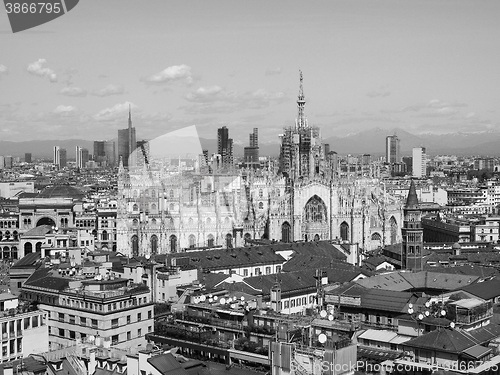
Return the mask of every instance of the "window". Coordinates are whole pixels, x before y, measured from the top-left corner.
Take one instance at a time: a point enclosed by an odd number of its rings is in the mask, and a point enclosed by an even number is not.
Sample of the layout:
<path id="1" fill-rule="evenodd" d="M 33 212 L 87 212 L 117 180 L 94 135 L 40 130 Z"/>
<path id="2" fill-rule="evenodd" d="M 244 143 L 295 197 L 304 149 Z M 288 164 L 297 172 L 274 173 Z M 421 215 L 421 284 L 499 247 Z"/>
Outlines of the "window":
<path id="1" fill-rule="evenodd" d="M 306 305 L 307 303 L 307 298 L 306 297 L 302 297 L 302 305 Z"/>
<path id="2" fill-rule="evenodd" d="M 138 313 L 137 316 L 137 321 L 141 321 L 142 320 L 141 313 Z"/>
<path id="3" fill-rule="evenodd" d="M 148 331 L 149 333 L 152 332 L 152 326 L 148 326 Z"/>
<path id="4" fill-rule="evenodd" d="M 30 318 L 28 317 L 29 318 L 24 318 L 24 329 L 26 329 L 30 328 Z"/>
<path id="5" fill-rule="evenodd" d="M 131 331 L 128 331 L 127 334 L 127 340 L 131 340 Z"/>
<path id="6" fill-rule="evenodd" d="M 75 324 L 75 316 L 73 315 L 69 315 L 69 323 L 71 324 Z"/>
<path id="7" fill-rule="evenodd" d="M 291 302 L 290 305 L 291 308 L 294 308 L 295 306 L 295 299 L 293 299 L 289 302 Z"/>
<path id="8" fill-rule="evenodd" d="M 289 301 L 284 301 L 284 308 L 286 308 L 284 309 L 289 308 Z"/>
<path id="9" fill-rule="evenodd" d="M 69 331 L 69 338 L 71 339 L 75 339 L 76 337 L 75 331 Z"/>
<path id="10" fill-rule="evenodd" d="M 98 328 L 98 323 L 97 319 L 92 319 L 91 322 L 92 328 Z"/>
<path id="11" fill-rule="evenodd" d="M 142 336 L 142 329 L 138 329 L 138 335 L 139 337 Z"/>
<path id="12" fill-rule="evenodd" d="M 63 321 L 64 323 L 64 314 L 62 313 L 58 313 L 58 319 L 59 321 Z"/>
<path id="13" fill-rule="evenodd" d="M 38 316 L 33 316 L 32 319 L 32 327 L 34 328 L 38 327 Z"/>
<path id="14" fill-rule="evenodd" d="M 131 322 L 131 316 L 129 315 L 127 315 L 127 324 L 130 324 Z"/>
<path id="15" fill-rule="evenodd" d="M 260 274 L 260 268 L 255 268 L 255 276 L 261 275 Z"/>
<path id="16" fill-rule="evenodd" d="M 152 311 L 150 311 L 152 310 L 148 311 L 148 319 L 151 319 L 152 317 Z"/>
<path id="17" fill-rule="evenodd" d="M 118 326 L 118 318 L 114 319 L 112 319 L 112 324 L 111 322 L 112 328 L 117 328 Z"/>
<path id="18" fill-rule="evenodd" d="M 58 333 L 60 337 L 64 337 L 65 335 L 64 329 L 59 328 L 59 333 Z"/>
<path id="19" fill-rule="evenodd" d="M 281 266 L 277 265 L 279 266 L 276 266 L 276 273 L 280 273 L 281 271 Z"/>
<path id="20" fill-rule="evenodd" d="M 119 335 L 113 335 L 112 338 L 112 345 L 116 345 L 118 343 L 119 339 Z"/>
<path id="21" fill-rule="evenodd" d="M 243 276 L 246 277 L 248 276 L 248 269 L 244 269 L 243 272 Z"/>
<path id="22" fill-rule="evenodd" d="M 266 267 L 265 269 L 266 275 L 272 274 L 271 273 L 271 267 Z"/>

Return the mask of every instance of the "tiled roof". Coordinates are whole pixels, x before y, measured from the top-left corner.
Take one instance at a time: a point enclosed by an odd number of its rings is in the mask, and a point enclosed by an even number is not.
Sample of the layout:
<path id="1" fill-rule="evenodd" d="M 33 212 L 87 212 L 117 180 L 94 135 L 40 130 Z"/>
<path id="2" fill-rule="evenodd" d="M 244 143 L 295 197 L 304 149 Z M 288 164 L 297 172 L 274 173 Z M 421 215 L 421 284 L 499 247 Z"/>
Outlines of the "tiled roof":
<path id="1" fill-rule="evenodd" d="M 71 198 L 80 200 L 85 196 L 81 191 L 74 187 L 67 185 L 55 185 L 47 187 L 38 194 L 37 198 L 51 198 L 58 197 Z"/>
<path id="2" fill-rule="evenodd" d="M 166 353 L 167 354 L 158 355 L 147 359 L 148 362 L 163 375 L 187 375 L 187 372 L 172 354 Z"/>
<path id="3" fill-rule="evenodd" d="M 409 290 L 413 288 L 412 284 L 407 281 L 400 272 L 392 272 L 373 276 L 368 278 L 357 280 L 357 283 L 367 288 L 372 288 L 388 290 L 397 291 L 404 291 Z"/>
<path id="4" fill-rule="evenodd" d="M 500 296 L 500 279 L 493 279 L 491 280 L 477 283 L 463 287 L 461 290 L 465 291 L 473 295 L 481 298 L 485 300 L 489 300 L 494 298 Z"/>
<path id="5" fill-rule="evenodd" d="M 30 286 L 48 289 L 59 291 L 66 289 L 69 285 L 69 278 L 58 277 L 52 276 L 51 269 L 44 268 L 36 271 L 32 274 L 24 284 L 26 286 Z"/>
<path id="6" fill-rule="evenodd" d="M 500 326 L 496 324 L 490 324 L 483 327 L 478 328 L 466 333 L 471 336 L 478 344 L 484 344 L 500 336 Z"/>
<path id="7" fill-rule="evenodd" d="M 428 349 L 453 353 L 460 353 L 476 345 L 478 343 L 466 334 L 461 331 L 452 329 L 437 329 L 435 330 L 412 339 L 408 341 L 404 344 L 405 346 Z"/>
<path id="8" fill-rule="evenodd" d="M 40 225 L 30 230 L 23 234 L 23 236 L 24 238 L 29 237 L 40 236 L 44 236 L 52 231 L 52 227 L 49 225 Z"/>
<path id="9" fill-rule="evenodd" d="M 30 253 L 26 255 L 15 263 L 11 268 L 22 268 L 29 267 L 34 265 L 40 260 L 41 256 L 39 252 L 33 252 L 35 253 Z"/>
<path id="10" fill-rule="evenodd" d="M 225 269 L 232 267 L 236 268 L 248 266 L 267 264 L 282 264 L 285 260 L 281 255 L 277 254 L 268 246 L 260 247 L 225 249 L 221 249 L 198 251 L 172 254 L 171 256 L 177 259 L 179 266 L 181 263 L 181 259 L 185 258 L 190 264 L 203 269 L 208 269 L 212 270 Z"/>
<path id="11" fill-rule="evenodd" d="M 457 266 L 449 267 L 445 266 L 439 267 L 435 267 L 427 265 L 423 267 L 427 270 L 433 272 L 452 274 L 457 274 L 466 275 L 477 276 L 481 278 L 488 278 L 494 276 L 499 275 L 499 272 L 496 268 L 477 265 L 462 264 Z"/>

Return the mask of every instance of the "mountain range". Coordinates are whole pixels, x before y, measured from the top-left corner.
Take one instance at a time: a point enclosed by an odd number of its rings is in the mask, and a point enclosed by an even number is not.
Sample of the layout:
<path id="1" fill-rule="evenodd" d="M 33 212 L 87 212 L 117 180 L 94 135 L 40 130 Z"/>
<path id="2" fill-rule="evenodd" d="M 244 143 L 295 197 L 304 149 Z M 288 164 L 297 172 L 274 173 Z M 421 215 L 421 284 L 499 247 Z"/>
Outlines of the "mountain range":
<path id="1" fill-rule="evenodd" d="M 412 147 L 425 146 L 429 155 L 442 154 L 500 156 L 500 132 L 482 132 L 439 134 L 422 134 L 416 135 L 399 128 L 390 130 L 375 128 L 353 134 L 332 136 L 325 138 L 322 142 L 330 144 L 330 150 L 335 151 L 339 154 L 359 154 L 366 153 L 376 156 L 385 154 L 385 136 L 396 134 L 400 140 L 401 150 L 402 155 L 410 155 Z M 68 159 L 75 159 L 75 146 L 87 148 L 92 155 L 94 141 L 71 139 L 69 140 L 40 140 L 16 142 L 8 141 L 0 141 L 0 155 L 9 155 L 23 157 L 25 153 L 31 152 L 34 158 L 51 159 L 54 145 L 67 149 Z M 279 152 L 279 142 L 260 142 L 260 155 L 278 156 Z M 210 154 L 216 152 L 217 144 L 217 139 L 200 138 L 200 143 L 204 149 L 208 149 Z M 236 156 L 242 156 L 245 145 L 234 144 L 234 152 Z"/>

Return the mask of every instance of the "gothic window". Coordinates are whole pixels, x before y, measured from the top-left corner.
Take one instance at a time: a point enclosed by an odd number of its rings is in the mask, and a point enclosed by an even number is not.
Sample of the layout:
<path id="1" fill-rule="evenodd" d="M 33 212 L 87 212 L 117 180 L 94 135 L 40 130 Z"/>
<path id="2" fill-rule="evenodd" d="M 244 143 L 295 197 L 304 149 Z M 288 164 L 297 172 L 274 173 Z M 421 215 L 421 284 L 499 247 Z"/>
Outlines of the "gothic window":
<path id="1" fill-rule="evenodd" d="M 151 254 L 153 255 L 157 254 L 158 248 L 158 239 L 156 235 L 155 235 L 151 236 L 150 244 L 151 246 Z"/>
<path id="2" fill-rule="evenodd" d="M 139 254 L 139 250 L 138 239 L 137 235 L 133 235 L 131 239 L 132 247 L 132 255 L 134 256 L 138 256 Z"/>
<path id="3" fill-rule="evenodd" d="M 214 236 L 211 234 L 209 234 L 207 238 L 207 246 L 209 247 L 213 247 L 214 245 Z"/>
<path id="4" fill-rule="evenodd" d="M 264 209 L 264 206 L 263 202 L 259 202 L 258 208 L 261 210 Z"/>
<path id="5" fill-rule="evenodd" d="M 259 189 L 259 198 L 263 198 L 263 190 L 261 189 Z"/>
<path id="6" fill-rule="evenodd" d="M 391 242 L 391 244 L 395 244 L 397 242 L 398 226 L 398 225 L 394 216 L 391 216 L 390 223 Z"/>
<path id="7" fill-rule="evenodd" d="M 344 241 L 348 241 L 349 239 L 349 225 L 345 222 L 343 222 L 340 226 L 340 235 L 342 240 Z"/>
<path id="8" fill-rule="evenodd" d="M 376 241 L 381 241 L 381 237 L 379 233 L 373 233 L 371 236 L 371 240 Z"/>
<path id="9" fill-rule="evenodd" d="M 208 225 L 211 225 L 212 221 L 211 218 L 207 218 L 206 220 L 206 224 Z"/>
<path id="10" fill-rule="evenodd" d="M 108 234 L 106 230 L 105 229 L 102 233 L 102 241 L 107 241 L 108 239 Z"/>
<path id="11" fill-rule="evenodd" d="M 173 211 L 174 209 L 174 205 L 172 202 L 169 206 L 169 211 Z"/>
<path id="12" fill-rule="evenodd" d="M 194 248 L 196 244 L 196 237 L 192 234 L 191 234 L 188 239 L 189 243 L 189 248 Z"/>
<path id="13" fill-rule="evenodd" d="M 314 239 L 315 243 L 316 242 L 320 241 L 320 237 L 319 234 L 315 234 Z"/>
<path id="14" fill-rule="evenodd" d="M 284 242 L 290 242 L 291 238 L 291 227 L 289 223 L 288 222 L 284 222 L 282 225 L 281 232 L 282 232 L 281 241 Z"/>
<path id="15" fill-rule="evenodd" d="M 175 235 L 171 235 L 169 240 L 170 244 L 170 249 L 172 253 L 176 252 L 177 250 L 177 237 Z"/>
<path id="16" fill-rule="evenodd" d="M 135 228 L 138 224 L 138 220 L 137 219 L 133 219 L 133 225 Z"/>
<path id="17" fill-rule="evenodd" d="M 152 225 L 156 225 L 157 223 L 156 219 L 154 217 L 151 222 L 152 222 Z"/>
<path id="18" fill-rule="evenodd" d="M 137 204 L 134 204 L 133 207 L 133 211 L 138 211 L 139 208 Z"/>
<path id="19" fill-rule="evenodd" d="M 251 237 L 250 233 L 246 233 L 244 236 L 244 239 L 246 245 L 251 239 Z"/>
<path id="20" fill-rule="evenodd" d="M 232 242 L 232 236 L 229 232 L 226 236 L 226 246 L 227 248 L 231 248 L 233 247 Z"/>
<path id="21" fill-rule="evenodd" d="M 305 218 L 306 222 L 326 222 L 327 218 L 327 213 L 326 206 L 321 198 L 315 195 L 305 204 Z"/>

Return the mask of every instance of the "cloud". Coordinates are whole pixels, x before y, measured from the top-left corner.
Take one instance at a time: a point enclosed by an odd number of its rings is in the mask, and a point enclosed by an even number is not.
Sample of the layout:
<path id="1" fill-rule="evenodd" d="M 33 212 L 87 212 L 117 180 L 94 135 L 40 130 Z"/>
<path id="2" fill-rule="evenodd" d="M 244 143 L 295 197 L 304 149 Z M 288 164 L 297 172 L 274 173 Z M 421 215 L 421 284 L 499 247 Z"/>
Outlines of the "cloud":
<path id="1" fill-rule="evenodd" d="M 9 73 L 8 72 L 8 68 L 4 65 L 0 64 L 0 75 L 5 74 Z"/>
<path id="2" fill-rule="evenodd" d="M 188 84 L 192 84 L 193 80 L 191 69 L 191 67 L 183 64 L 181 65 L 176 65 L 168 67 L 160 72 L 152 75 L 144 79 L 149 83 L 166 83 L 176 81 L 184 81 Z"/>
<path id="3" fill-rule="evenodd" d="M 46 59 L 38 59 L 38 60 L 28 65 L 27 70 L 30 74 L 36 75 L 42 77 L 46 77 L 48 78 L 50 82 L 57 82 L 57 74 L 51 69 L 47 67 L 45 67 L 46 61 L 47 63 Z"/>
<path id="4" fill-rule="evenodd" d="M 130 108 L 134 109 L 138 107 L 134 104 L 129 102 L 123 102 L 125 103 L 120 103 L 108 108 L 103 109 L 93 116 L 94 120 L 99 121 L 113 121 L 118 119 L 122 120 L 127 118 L 127 114 Z"/>
<path id="5" fill-rule="evenodd" d="M 58 105 L 54 110 L 53 113 L 57 114 L 66 115 L 73 113 L 77 110 L 77 108 L 73 106 Z"/>
<path id="6" fill-rule="evenodd" d="M 274 68 L 268 68 L 265 73 L 266 76 L 278 75 L 281 74 L 282 70 L 281 67 L 278 67 Z"/>
<path id="7" fill-rule="evenodd" d="M 366 95 L 371 98 L 384 97 L 390 96 L 391 94 L 392 93 L 387 90 L 375 90 L 368 92 Z"/>
<path id="8" fill-rule="evenodd" d="M 87 91 L 86 90 L 79 87 L 65 87 L 60 90 L 60 94 L 73 97 L 84 97 L 87 95 Z"/>
<path id="9" fill-rule="evenodd" d="M 273 104 L 278 104 L 287 100 L 285 93 L 281 92 L 270 92 L 264 89 L 260 89 L 250 92 L 245 92 L 241 93 L 224 89 L 216 85 L 215 86 L 201 87 L 185 96 L 185 99 L 194 105 L 183 107 L 186 111 L 193 114 L 208 113 L 228 113 L 243 109 L 259 109 L 268 107 Z"/>
<path id="10" fill-rule="evenodd" d="M 119 95 L 124 94 L 125 90 L 123 86 L 110 84 L 105 87 L 99 90 L 93 90 L 91 94 L 95 96 L 104 97 L 114 95 Z"/>

